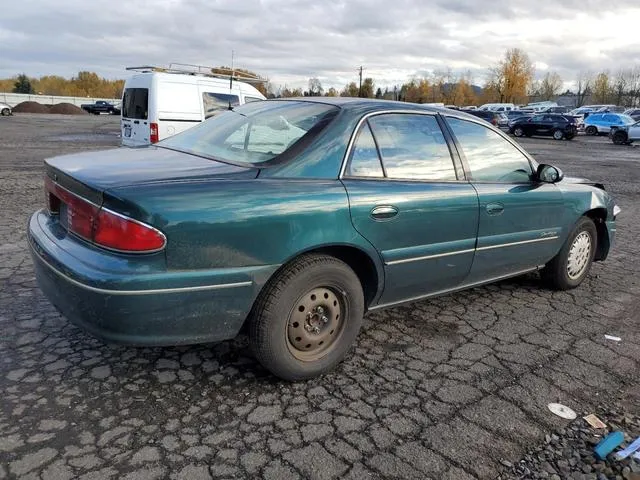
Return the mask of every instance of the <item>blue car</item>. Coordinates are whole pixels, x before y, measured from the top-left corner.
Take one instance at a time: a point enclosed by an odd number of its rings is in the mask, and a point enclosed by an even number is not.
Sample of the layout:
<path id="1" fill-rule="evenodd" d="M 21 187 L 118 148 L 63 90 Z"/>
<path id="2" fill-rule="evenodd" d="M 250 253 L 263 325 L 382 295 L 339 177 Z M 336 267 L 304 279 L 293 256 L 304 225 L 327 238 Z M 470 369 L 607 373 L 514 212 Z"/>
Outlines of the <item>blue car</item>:
<path id="1" fill-rule="evenodd" d="M 588 116 L 584 121 L 585 129 L 585 133 L 589 135 L 608 134 L 613 126 L 618 127 L 630 125 L 636 122 L 631 116 L 617 113 L 595 113 Z"/>

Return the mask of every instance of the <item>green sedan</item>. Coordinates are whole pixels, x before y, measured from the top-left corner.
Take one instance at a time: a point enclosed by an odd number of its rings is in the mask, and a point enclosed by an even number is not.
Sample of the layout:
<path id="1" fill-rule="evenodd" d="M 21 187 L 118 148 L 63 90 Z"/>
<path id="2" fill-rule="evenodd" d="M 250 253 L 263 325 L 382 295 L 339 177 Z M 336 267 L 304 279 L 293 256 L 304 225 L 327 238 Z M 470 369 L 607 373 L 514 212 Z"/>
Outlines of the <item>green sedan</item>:
<path id="1" fill-rule="evenodd" d="M 214 342 L 232 338 L 244 328 L 257 359 L 274 374 L 288 380 L 308 379 L 328 371 L 342 360 L 358 334 L 364 313 L 460 290 L 539 270 L 544 281 L 556 289 L 576 288 L 588 275 L 592 262 L 604 260 L 613 245 L 619 208 L 601 184 L 565 177 L 557 167 L 539 164 L 505 134 L 478 118 L 456 111 L 403 103 L 357 99 L 311 98 L 254 102 L 234 109 L 148 148 L 79 153 L 45 160 L 46 207 L 31 216 L 28 233 L 37 279 L 43 292 L 69 320 L 104 340 L 137 345 L 171 345 Z"/>

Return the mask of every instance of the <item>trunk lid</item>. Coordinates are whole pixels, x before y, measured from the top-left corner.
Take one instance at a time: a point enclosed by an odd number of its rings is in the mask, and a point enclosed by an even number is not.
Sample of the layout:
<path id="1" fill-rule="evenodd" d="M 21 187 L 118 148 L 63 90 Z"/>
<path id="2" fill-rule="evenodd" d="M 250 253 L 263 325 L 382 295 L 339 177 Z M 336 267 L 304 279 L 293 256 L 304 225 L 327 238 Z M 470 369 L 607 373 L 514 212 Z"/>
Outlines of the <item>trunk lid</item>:
<path id="1" fill-rule="evenodd" d="M 202 179 L 248 179 L 257 177 L 259 169 L 239 167 L 185 153 L 154 147 L 136 149 L 120 148 L 102 151 L 86 152 L 56 157 L 45 160 L 46 172 L 47 176 L 63 187 L 99 205 L 105 190 L 121 187 L 151 183 L 180 181 Z"/>

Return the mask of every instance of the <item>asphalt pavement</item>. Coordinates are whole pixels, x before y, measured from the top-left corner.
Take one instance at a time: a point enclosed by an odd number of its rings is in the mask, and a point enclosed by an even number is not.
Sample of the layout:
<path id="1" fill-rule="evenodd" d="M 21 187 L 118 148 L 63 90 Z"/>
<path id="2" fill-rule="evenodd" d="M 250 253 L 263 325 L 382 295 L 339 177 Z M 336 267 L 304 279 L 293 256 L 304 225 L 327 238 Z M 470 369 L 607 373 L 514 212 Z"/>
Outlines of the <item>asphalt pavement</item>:
<path id="1" fill-rule="evenodd" d="M 372 479 L 381 478 L 464 480 L 470 478 L 493 479 L 504 470 L 501 462 L 514 462 L 552 431 L 568 423 L 546 410 L 549 402 L 561 402 L 583 415 L 608 402 L 616 408 L 639 413 L 640 307 L 640 147 L 614 146 L 605 138 L 578 137 L 572 141 L 524 139 L 520 142 L 542 162 L 559 166 L 568 175 L 586 177 L 603 182 L 621 205 L 616 244 L 607 262 L 596 264 L 582 287 L 566 293 L 547 290 L 534 275 L 367 315 L 355 348 L 334 372 L 312 381 L 293 384 L 274 379 L 252 359 L 245 337 L 219 344 L 172 348 L 136 348 L 103 344 L 69 323 L 47 301 L 36 286 L 25 238 L 27 218 L 43 205 L 43 159 L 55 155 L 118 146 L 118 117 L 35 115 L 0 117 L 0 465 L 0 477 L 45 479 L 160 478 Z M 622 338 L 620 342 L 605 340 L 605 333 Z"/>

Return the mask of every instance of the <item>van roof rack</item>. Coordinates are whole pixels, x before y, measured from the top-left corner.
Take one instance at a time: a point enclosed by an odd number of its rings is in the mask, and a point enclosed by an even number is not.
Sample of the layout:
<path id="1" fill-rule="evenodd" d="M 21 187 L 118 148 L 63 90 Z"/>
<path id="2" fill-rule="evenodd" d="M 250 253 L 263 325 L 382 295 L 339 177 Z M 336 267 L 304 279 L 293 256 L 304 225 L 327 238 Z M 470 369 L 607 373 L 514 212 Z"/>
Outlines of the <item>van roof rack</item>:
<path id="1" fill-rule="evenodd" d="M 230 80 L 231 81 L 239 81 L 252 84 L 259 84 L 268 82 L 268 80 L 245 72 L 239 72 L 233 69 L 222 67 L 213 67 L 190 64 L 176 63 L 172 63 L 167 67 L 154 66 L 150 65 L 133 67 L 125 67 L 129 71 L 135 71 L 143 73 L 154 72 L 193 75 Z M 213 73 L 217 71 L 227 72 L 229 73 Z"/>

